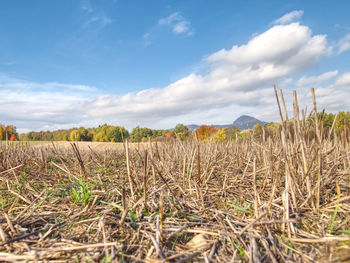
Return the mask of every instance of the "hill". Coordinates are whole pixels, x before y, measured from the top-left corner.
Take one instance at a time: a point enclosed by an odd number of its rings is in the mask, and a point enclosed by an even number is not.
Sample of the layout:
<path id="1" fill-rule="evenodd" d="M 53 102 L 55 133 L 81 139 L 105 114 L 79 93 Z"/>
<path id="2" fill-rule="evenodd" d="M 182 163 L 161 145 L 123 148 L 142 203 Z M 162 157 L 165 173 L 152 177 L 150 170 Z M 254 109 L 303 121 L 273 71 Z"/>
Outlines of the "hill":
<path id="1" fill-rule="evenodd" d="M 241 116 L 233 122 L 233 125 L 237 127 L 240 131 L 243 130 L 247 129 L 251 129 L 258 123 L 262 126 L 267 123 L 262 121 L 261 121 L 253 117 L 247 115 L 243 115 Z"/>
<path id="2" fill-rule="evenodd" d="M 262 126 L 267 123 L 263 121 L 261 121 L 253 117 L 247 115 L 243 115 L 238 118 L 231 124 L 217 125 L 212 125 L 216 128 L 226 128 L 234 126 L 238 128 L 239 128 L 240 131 L 247 129 L 251 129 L 258 123 Z M 199 128 L 201 126 L 196 124 L 195 124 L 194 124 L 187 125 L 190 131 L 193 131 Z"/>

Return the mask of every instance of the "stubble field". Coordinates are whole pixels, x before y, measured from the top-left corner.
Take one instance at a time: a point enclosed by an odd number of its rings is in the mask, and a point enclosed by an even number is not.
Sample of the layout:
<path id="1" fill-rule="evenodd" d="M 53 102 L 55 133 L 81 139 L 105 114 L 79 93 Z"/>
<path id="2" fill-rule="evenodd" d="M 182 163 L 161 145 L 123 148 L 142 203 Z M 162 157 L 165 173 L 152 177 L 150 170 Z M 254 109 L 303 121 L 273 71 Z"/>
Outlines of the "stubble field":
<path id="1" fill-rule="evenodd" d="M 350 222 L 349 184 L 350 150 L 348 139 L 342 135 L 328 136 L 324 133 L 319 143 L 316 137 L 297 136 L 289 132 L 282 130 L 271 137 L 252 138 L 237 142 L 209 143 L 173 141 L 169 143 L 131 144 L 78 143 L 77 147 L 70 143 L 48 144 L 20 147 L 1 148 L 0 178 L 1 200 L 0 234 L 1 242 L 0 260 L 15 261 L 34 261 L 47 260 L 59 262 L 71 261 L 138 262 L 246 262 L 307 262 L 337 260 L 349 260 Z M 297 133 L 304 134 L 302 125 Z"/>
<path id="2" fill-rule="evenodd" d="M 300 120 L 295 96 L 294 120 L 284 121 L 280 110 L 282 126 L 271 132 L 263 131 L 241 140 L 220 143 L 176 140 L 160 143 L 152 142 L 141 144 L 85 143 L 45 143 L 33 145 L 0 145 L 0 261 L 35 262 L 39 261 L 62 262 L 350 262 L 350 130 L 324 130 L 316 113 L 314 123 L 306 121 L 305 111 Z"/>

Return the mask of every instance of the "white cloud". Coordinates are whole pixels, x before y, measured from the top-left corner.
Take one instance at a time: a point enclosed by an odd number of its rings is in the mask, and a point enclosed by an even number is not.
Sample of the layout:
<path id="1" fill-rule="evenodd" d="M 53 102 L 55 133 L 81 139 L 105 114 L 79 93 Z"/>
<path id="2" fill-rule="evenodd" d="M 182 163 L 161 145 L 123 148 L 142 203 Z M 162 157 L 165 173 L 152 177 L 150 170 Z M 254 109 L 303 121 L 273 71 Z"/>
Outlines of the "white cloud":
<path id="1" fill-rule="evenodd" d="M 252 106 L 263 107 L 268 100 L 265 95 L 271 93 L 270 89 L 275 81 L 289 83 L 288 76 L 293 73 L 301 70 L 318 62 L 321 56 L 330 54 L 325 35 L 313 35 L 308 27 L 294 23 L 284 26 L 278 25 L 255 37 L 245 45 L 239 46 L 234 46 L 229 50 L 222 50 L 213 54 L 206 59 L 208 73 L 203 75 L 197 74 L 191 74 L 175 82 L 164 88 L 156 89 L 149 89 L 136 93 L 130 93 L 121 97 L 109 95 L 97 98 L 86 105 L 88 114 L 94 118 L 108 117 L 129 120 L 157 120 L 180 115 L 186 115 L 199 109 L 222 108 L 233 104 L 248 107 Z"/>
<path id="2" fill-rule="evenodd" d="M 184 21 L 180 22 L 174 25 L 173 30 L 174 33 L 179 34 L 184 33 L 189 31 L 189 23 L 187 21 Z"/>
<path id="3" fill-rule="evenodd" d="M 87 13 L 90 13 L 94 11 L 94 9 L 93 9 L 89 0 L 82 0 L 80 3 L 80 9 Z"/>
<path id="4" fill-rule="evenodd" d="M 296 86 L 300 87 L 305 86 L 319 84 L 321 84 L 326 81 L 330 79 L 335 77 L 338 73 L 338 70 L 334 70 L 336 71 L 329 71 L 317 76 L 313 76 L 307 77 L 305 76 L 301 78 L 296 82 Z"/>
<path id="5" fill-rule="evenodd" d="M 193 34 L 193 30 L 191 28 L 190 22 L 183 17 L 180 12 L 175 12 L 171 14 L 168 17 L 162 18 L 158 21 L 158 25 L 166 25 L 171 27 L 173 32 L 176 34 L 182 34 L 191 35 Z"/>
<path id="6" fill-rule="evenodd" d="M 237 46 L 233 46 L 231 50 L 224 49 L 209 56 L 208 61 L 212 63 L 229 64 L 237 66 L 256 66 L 265 62 L 264 69 L 271 69 L 276 65 L 284 65 L 279 70 L 286 72 L 290 72 L 302 69 L 319 61 L 320 56 L 330 54 L 331 50 L 327 43 L 325 35 L 320 35 L 312 36 L 312 32 L 309 28 L 298 23 L 293 23 L 288 25 L 277 25 L 263 33 L 256 36 L 245 45 Z"/>
<path id="7" fill-rule="evenodd" d="M 338 87 L 346 88 L 350 89 L 350 72 L 346 73 L 345 73 L 338 78 L 335 83 L 335 86 Z"/>
<path id="8" fill-rule="evenodd" d="M 84 25 L 85 27 L 89 26 L 93 24 L 104 27 L 105 26 L 112 23 L 114 21 L 109 17 L 108 17 L 102 9 L 98 10 L 94 9 L 91 4 L 92 3 L 88 0 L 82 0 L 80 3 L 80 8 L 83 12 L 85 21 Z"/>
<path id="9" fill-rule="evenodd" d="M 98 14 L 100 15 L 96 15 L 90 18 L 86 23 L 86 25 L 88 25 L 94 23 L 99 23 L 103 26 L 105 26 L 111 23 L 112 23 L 113 20 L 108 17 L 107 16 L 103 14 Z"/>
<path id="10" fill-rule="evenodd" d="M 167 17 L 165 18 L 161 18 L 158 23 L 161 25 L 165 25 L 163 24 L 169 25 L 173 23 L 183 19 L 180 12 L 175 12 L 173 13 Z"/>
<path id="11" fill-rule="evenodd" d="M 6 77 L 7 76 L 0 76 L 0 110 L 2 113 L 2 122 L 16 125 L 20 131 L 24 129 L 33 129 L 37 130 L 42 129 L 53 129 L 65 127 L 71 127 L 84 119 L 81 109 L 82 105 L 96 96 L 97 90 L 93 87 L 82 85 L 65 84 L 53 82 L 51 83 L 38 83 Z"/>
<path id="12" fill-rule="evenodd" d="M 292 23 L 287 25 L 276 25 L 266 31 L 254 37 L 244 45 L 234 46 L 230 49 L 223 49 L 207 57 L 203 62 L 205 70 L 202 74 L 191 74 L 163 88 L 145 89 L 135 93 L 130 93 L 120 96 L 108 94 L 100 96 L 93 87 L 52 83 L 42 84 L 11 80 L 0 81 L 1 93 L 0 98 L 0 112 L 5 113 L 4 121 L 17 120 L 16 125 L 22 128 L 41 129 L 46 128 L 48 124 L 52 128 L 71 126 L 92 126 L 103 123 L 123 125 L 130 129 L 138 124 L 153 128 L 170 127 L 178 122 L 197 123 L 231 122 L 242 113 L 251 114 L 266 120 L 278 116 L 272 87 L 274 83 L 283 85 L 288 87 L 291 83 L 293 73 L 299 72 L 318 63 L 321 57 L 329 55 L 332 50 L 324 35 L 313 35 L 309 27 L 296 23 Z M 337 79 L 333 85 L 326 88 L 317 87 L 316 94 L 319 100 L 320 107 L 326 106 L 333 110 L 349 109 L 344 99 L 350 96 L 350 90 L 348 84 L 350 80 L 350 74 L 344 74 Z M 310 96 L 304 89 L 299 88 L 301 102 L 310 102 Z M 330 79 L 330 75 L 337 75 L 329 72 L 324 76 L 310 77 L 314 81 L 321 83 L 319 79 Z M 171 23 L 175 18 L 169 18 L 159 23 Z M 286 90 L 286 100 L 289 93 L 290 89 Z M 92 89 L 88 93 L 83 89 Z M 304 81 L 308 80 L 306 76 Z"/>
<path id="13" fill-rule="evenodd" d="M 331 111 L 335 112 L 340 111 L 349 111 L 350 109 L 348 101 L 346 98 L 349 98 L 350 94 L 350 72 L 346 72 L 339 77 L 333 84 L 325 88 L 317 87 L 315 90 L 317 98 L 317 102 L 320 110 L 326 108 L 327 112 Z"/>
<path id="14" fill-rule="evenodd" d="M 303 10 L 295 10 L 293 11 L 288 13 L 277 19 L 272 23 L 277 24 L 283 24 L 281 25 L 287 24 L 292 22 L 297 21 L 301 18 L 304 12 Z"/>
<path id="15" fill-rule="evenodd" d="M 350 34 L 348 34 L 340 40 L 336 45 L 337 49 L 338 47 L 337 53 L 340 54 L 350 49 Z"/>

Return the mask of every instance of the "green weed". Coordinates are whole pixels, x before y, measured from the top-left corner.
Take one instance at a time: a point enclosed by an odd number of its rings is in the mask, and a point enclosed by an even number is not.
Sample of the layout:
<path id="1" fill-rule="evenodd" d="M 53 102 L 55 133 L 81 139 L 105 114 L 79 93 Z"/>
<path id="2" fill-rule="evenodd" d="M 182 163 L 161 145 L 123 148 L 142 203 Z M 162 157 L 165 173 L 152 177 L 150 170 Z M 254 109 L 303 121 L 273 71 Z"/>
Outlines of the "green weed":
<path id="1" fill-rule="evenodd" d="M 70 196 L 73 200 L 74 204 L 82 203 L 82 204 L 86 206 L 89 202 L 93 196 L 91 187 L 88 182 L 84 182 L 81 180 L 77 181 L 76 180 L 70 190 Z"/>

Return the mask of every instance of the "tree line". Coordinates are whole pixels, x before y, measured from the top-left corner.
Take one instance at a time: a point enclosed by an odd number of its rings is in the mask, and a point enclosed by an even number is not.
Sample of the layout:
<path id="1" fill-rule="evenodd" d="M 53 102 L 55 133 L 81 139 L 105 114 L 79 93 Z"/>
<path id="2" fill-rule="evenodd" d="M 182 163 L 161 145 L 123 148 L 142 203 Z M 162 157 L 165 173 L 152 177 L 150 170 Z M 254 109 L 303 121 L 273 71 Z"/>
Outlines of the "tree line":
<path id="1" fill-rule="evenodd" d="M 105 142 L 122 142 L 127 139 L 132 142 L 142 142 L 155 139 L 174 139 L 187 140 L 195 138 L 204 142 L 212 140 L 218 142 L 229 140 L 239 140 L 244 139 L 252 135 L 257 136 L 262 135 L 263 129 L 266 136 L 273 134 L 276 130 L 280 128 L 280 123 L 274 122 L 266 123 L 262 128 L 258 123 L 252 130 L 240 130 L 234 126 L 220 129 L 216 128 L 212 125 L 203 125 L 193 132 L 189 131 L 188 127 L 183 124 L 177 124 L 174 129 L 170 130 L 162 129 L 153 129 L 137 126 L 130 132 L 122 126 L 114 126 L 105 124 L 101 125 L 96 128 L 87 128 L 83 127 L 67 129 L 63 129 L 52 131 L 29 132 L 18 135 L 16 131 L 16 127 L 12 125 L 6 126 L 0 124 L 0 140 L 5 140 L 7 135 L 8 140 L 35 141 L 82 141 Z M 336 114 L 323 112 L 318 114 L 319 123 L 326 129 L 331 129 L 332 125 L 335 132 L 340 132 L 345 129 L 350 129 L 350 112 L 340 112 Z M 306 120 L 310 127 L 315 126 L 315 119 L 314 115 L 310 115 Z"/>

